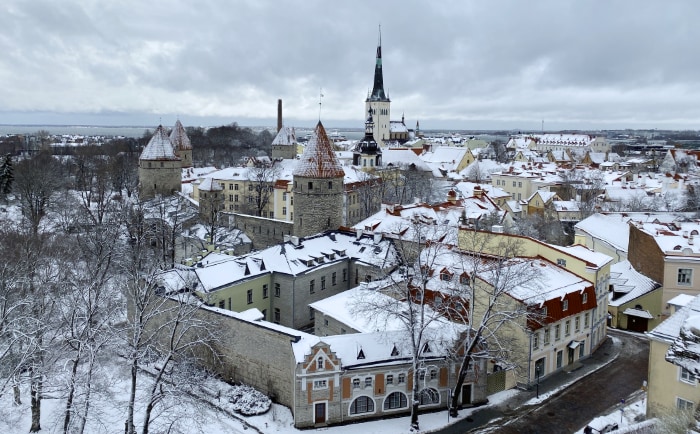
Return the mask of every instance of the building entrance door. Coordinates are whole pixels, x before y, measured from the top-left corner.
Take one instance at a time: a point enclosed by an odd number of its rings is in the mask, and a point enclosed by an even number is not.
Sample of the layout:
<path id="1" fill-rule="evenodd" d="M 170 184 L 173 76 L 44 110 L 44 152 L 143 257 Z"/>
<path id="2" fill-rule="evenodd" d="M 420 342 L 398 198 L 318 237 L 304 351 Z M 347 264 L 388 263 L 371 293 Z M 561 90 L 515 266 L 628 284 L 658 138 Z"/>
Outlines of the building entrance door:
<path id="1" fill-rule="evenodd" d="M 326 419 L 326 403 L 316 403 L 314 407 L 315 411 L 314 410 L 315 415 L 314 420 L 315 424 L 321 424 L 325 423 Z"/>

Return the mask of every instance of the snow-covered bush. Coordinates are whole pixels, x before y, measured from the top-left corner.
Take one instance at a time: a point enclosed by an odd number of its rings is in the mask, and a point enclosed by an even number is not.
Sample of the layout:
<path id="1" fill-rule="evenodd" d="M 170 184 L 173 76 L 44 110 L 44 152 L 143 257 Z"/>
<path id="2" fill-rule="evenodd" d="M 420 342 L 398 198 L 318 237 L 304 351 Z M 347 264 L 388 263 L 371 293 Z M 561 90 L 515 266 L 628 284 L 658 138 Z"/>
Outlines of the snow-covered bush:
<path id="1" fill-rule="evenodd" d="M 243 415 L 248 416 L 257 415 L 265 413 L 271 408 L 271 400 L 262 393 L 251 387 L 246 385 L 241 385 L 239 386 L 234 386 L 228 395 L 228 399 L 232 404 L 235 411 Z"/>

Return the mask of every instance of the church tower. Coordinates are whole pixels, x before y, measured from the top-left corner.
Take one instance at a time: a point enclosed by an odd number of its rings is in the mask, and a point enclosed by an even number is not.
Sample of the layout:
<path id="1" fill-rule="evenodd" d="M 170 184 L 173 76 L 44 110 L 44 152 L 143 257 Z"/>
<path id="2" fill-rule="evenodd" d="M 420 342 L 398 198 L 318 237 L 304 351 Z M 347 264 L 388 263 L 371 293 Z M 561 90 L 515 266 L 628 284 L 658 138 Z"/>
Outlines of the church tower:
<path id="1" fill-rule="evenodd" d="M 334 152 L 332 144 L 321 122 L 319 121 L 293 173 L 294 213 L 294 224 L 293 235 L 303 237 L 315 234 L 330 229 L 338 229 L 343 223 L 343 212 L 344 172 Z"/>
<path id="2" fill-rule="evenodd" d="M 144 200 L 152 199 L 157 195 L 168 196 L 181 189 L 182 169 L 182 161 L 175 153 L 170 140 L 163 126 L 159 125 L 151 139 L 142 152 L 139 159 L 139 199 Z"/>
<path id="3" fill-rule="evenodd" d="M 376 142 L 383 147 L 390 137 L 390 100 L 386 94 L 383 83 L 382 57 L 381 50 L 381 31 L 380 29 L 376 57 L 373 89 L 366 100 L 365 109 L 365 114 L 372 110 L 374 118 L 374 137 Z"/>
<path id="4" fill-rule="evenodd" d="M 353 154 L 353 165 L 358 166 L 364 171 L 372 171 L 381 166 L 381 161 L 382 151 L 378 144 L 374 138 L 374 124 L 371 110 L 365 123 L 365 135 L 356 145 Z"/>
<path id="5" fill-rule="evenodd" d="M 182 168 L 188 168 L 193 167 L 192 154 L 192 146 L 189 138 L 181 122 L 178 119 L 169 137 L 175 153 L 181 160 L 182 164 Z"/>

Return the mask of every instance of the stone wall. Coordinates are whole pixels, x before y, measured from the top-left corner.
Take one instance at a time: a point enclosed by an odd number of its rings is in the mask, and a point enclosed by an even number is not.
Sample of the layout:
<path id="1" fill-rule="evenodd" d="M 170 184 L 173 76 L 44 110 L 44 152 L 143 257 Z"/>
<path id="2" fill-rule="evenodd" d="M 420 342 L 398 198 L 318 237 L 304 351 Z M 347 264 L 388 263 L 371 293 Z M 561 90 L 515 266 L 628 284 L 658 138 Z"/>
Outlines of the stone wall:
<path id="1" fill-rule="evenodd" d="M 263 249 L 270 246 L 284 242 L 284 235 L 291 235 L 293 231 L 293 225 L 291 222 L 235 213 L 233 216 L 233 220 L 232 224 L 237 228 L 242 230 L 251 239 L 254 249 Z"/>
<path id="2" fill-rule="evenodd" d="M 210 324 L 219 340 L 213 343 L 213 347 L 220 355 L 217 361 L 208 351 L 202 350 L 200 356 L 207 368 L 220 375 L 222 379 L 230 382 L 247 384 L 270 396 L 277 402 L 293 410 L 293 380 L 296 363 L 291 344 L 299 338 L 292 333 L 287 333 L 263 326 L 263 324 L 236 318 L 234 313 L 229 314 L 212 308 L 202 307 L 196 314 L 197 318 Z"/>

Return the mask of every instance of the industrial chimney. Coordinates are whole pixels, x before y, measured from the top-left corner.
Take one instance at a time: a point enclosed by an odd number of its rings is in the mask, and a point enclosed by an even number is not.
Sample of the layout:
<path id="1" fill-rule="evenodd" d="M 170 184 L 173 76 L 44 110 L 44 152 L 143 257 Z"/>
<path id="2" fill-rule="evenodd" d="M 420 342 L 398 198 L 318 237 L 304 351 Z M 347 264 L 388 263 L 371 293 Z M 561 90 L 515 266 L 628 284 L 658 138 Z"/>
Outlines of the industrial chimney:
<path id="1" fill-rule="evenodd" d="M 277 132 L 281 131 L 282 125 L 282 100 L 278 98 L 277 117 Z"/>

